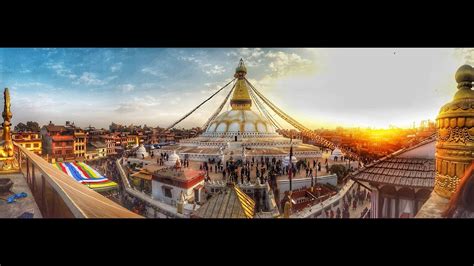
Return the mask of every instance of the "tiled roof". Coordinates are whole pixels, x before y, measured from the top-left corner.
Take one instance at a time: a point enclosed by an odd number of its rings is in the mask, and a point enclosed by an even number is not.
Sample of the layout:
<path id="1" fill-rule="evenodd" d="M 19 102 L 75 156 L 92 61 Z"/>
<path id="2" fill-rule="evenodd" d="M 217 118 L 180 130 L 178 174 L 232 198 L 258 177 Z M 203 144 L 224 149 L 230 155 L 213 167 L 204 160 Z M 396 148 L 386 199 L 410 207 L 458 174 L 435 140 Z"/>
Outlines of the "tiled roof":
<path id="1" fill-rule="evenodd" d="M 353 173 L 351 178 L 361 181 L 402 186 L 426 188 L 434 188 L 435 166 L 434 153 L 432 158 L 411 158 L 401 157 L 405 152 L 414 150 L 426 144 L 435 142 L 435 137 L 431 137 L 416 145 L 403 149 L 381 159 Z"/>
<path id="2" fill-rule="evenodd" d="M 52 125 L 47 125 L 45 126 L 44 126 L 48 132 L 49 132 L 66 131 L 66 127 L 62 126 Z"/>
<path id="3" fill-rule="evenodd" d="M 253 218 L 254 216 L 255 201 L 236 186 L 232 185 L 231 186 L 216 194 L 199 208 L 193 215 L 200 218 Z"/>

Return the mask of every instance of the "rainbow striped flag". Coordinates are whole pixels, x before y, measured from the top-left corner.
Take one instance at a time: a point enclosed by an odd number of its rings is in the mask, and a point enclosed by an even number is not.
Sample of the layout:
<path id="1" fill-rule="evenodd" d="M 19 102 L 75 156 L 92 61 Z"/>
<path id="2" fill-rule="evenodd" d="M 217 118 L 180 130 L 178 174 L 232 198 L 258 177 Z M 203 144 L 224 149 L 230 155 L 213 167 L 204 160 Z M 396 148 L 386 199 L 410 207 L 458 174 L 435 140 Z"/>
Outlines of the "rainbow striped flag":
<path id="1" fill-rule="evenodd" d="M 111 181 L 104 176 L 88 165 L 84 163 L 80 162 L 79 163 L 73 162 L 63 162 L 59 163 L 52 164 L 57 168 L 68 175 L 73 178 L 78 182 L 84 184 L 93 189 L 100 190 L 117 188 L 118 187 L 117 183 Z"/>

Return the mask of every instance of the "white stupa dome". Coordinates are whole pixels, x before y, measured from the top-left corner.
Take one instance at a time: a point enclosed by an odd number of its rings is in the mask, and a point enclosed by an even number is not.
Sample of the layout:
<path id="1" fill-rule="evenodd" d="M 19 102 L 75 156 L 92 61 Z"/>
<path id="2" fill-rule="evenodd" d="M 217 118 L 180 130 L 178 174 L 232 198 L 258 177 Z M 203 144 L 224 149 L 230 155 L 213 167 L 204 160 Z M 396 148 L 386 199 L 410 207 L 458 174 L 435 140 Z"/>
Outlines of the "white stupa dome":
<path id="1" fill-rule="evenodd" d="M 261 116 L 255 112 L 251 110 L 231 110 L 221 114 L 212 121 L 205 132 L 210 133 L 275 133 L 275 129 L 271 123 L 266 119 Z"/>
<path id="2" fill-rule="evenodd" d="M 180 159 L 178 155 L 177 156 L 176 151 L 174 151 L 173 154 L 170 155 L 167 162 L 166 160 L 164 163 L 167 167 L 174 167 L 176 165 L 176 161 L 179 160 L 180 162 Z"/>
<path id="3" fill-rule="evenodd" d="M 136 157 L 140 159 L 141 158 L 147 158 L 149 155 L 144 146 L 142 145 L 144 144 L 141 144 L 136 152 Z"/>
<path id="4" fill-rule="evenodd" d="M 283 160 L 282 162 L 284 166 L 288 166 L 290 163 L 289 164 L 290 159 L 289 156 L 286 156 Z M 293 154 L 292 159 L 293 160 L 291 160 L 294 165 L 297 163 L 297 159 Z"/>
<path id="5" fill-rule="evenodd" d="M 339 158 L 341 158 L 343 155 L 344 157 L 344 155 L 341 150 L 337 147 L 333 150 L 333 151 L 330 157 L 330 159 L 335 160 L 333 159 L 337 156 Z"/>

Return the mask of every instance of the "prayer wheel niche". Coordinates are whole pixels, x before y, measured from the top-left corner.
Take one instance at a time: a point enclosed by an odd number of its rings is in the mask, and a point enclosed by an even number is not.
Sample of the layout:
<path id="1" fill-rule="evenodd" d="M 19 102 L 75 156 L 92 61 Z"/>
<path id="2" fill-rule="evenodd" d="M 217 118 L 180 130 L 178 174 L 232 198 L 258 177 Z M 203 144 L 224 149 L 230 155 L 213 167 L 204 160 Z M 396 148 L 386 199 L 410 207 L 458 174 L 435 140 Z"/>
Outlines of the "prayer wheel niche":
<path id="1" fill-rule="evenodd" d="M 474 69 L 469 65 L 463 65 L 457 71 L 455 77 L 458 90 L 452 101 L 441 107 L 437 120 L 436 168 L 435 186 L 434 189 L 437 194 L 448 199 L 452 196 L 465 172 L 473 161 L 474 157 L 474 91 L 472 91 L 472 83 L 474 79 Z"/>

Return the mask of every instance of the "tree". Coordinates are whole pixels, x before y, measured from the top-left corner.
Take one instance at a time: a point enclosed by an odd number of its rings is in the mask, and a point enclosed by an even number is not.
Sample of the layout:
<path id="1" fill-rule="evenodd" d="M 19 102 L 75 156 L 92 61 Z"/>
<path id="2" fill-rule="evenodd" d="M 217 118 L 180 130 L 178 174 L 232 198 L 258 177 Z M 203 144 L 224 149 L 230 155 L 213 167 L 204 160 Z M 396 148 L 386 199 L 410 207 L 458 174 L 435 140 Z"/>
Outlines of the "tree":
<path id="1" fill-rule="evenodd" d="M 40 127 L 38 123 L 37 122 L 29 121 L 28 121 L 26 125 L 29 130 L 33 132 L 38 132 L 40 131 Z"/>
<path id="2" fill-rule="evenodd" d="M 18 132 L 23 131 L 27 131 L 27 126 L 23 123 L 21 122 L 17 124 L 14 128 L 15 131 Z"/>
<path id="3" fill-rule="evenodd" d="M 337 175 L 338 179 L 338 181 L 342 180 L 347 174 L 348 173 L 348 169 L 346 169 L 345 165 L 339 164 L 335 164 L 330 167 L 330 172 Z"/>
<path id="4" fill-rule="evenodd" d="M 17 124 L 14 128 L 14 130 L 18 132 L 23 131 L 39 132 L 40 130 L 39 124 L 37 122 L 29 121 L 25 124 L 21 122 Z"/>

